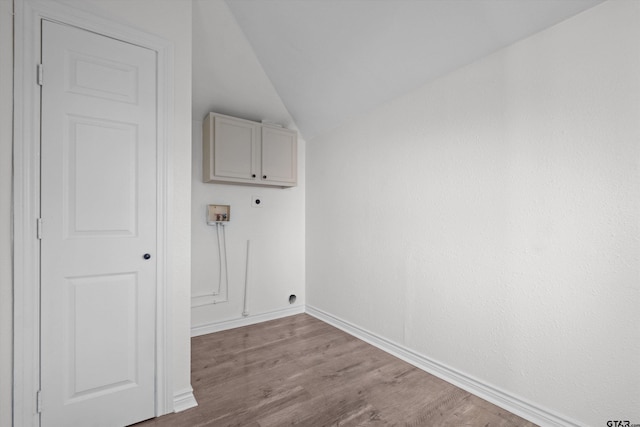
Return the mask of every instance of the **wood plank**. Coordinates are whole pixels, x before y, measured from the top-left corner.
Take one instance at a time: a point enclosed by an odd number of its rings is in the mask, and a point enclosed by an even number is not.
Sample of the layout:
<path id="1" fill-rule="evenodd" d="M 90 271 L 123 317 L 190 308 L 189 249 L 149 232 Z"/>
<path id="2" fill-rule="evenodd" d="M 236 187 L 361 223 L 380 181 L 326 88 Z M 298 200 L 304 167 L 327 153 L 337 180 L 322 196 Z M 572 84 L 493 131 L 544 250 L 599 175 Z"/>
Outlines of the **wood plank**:
<path id="1" fill-rule="evenodd" d="M 199 406 L 177 414 L 172 414 L 139 423 L 136 427 L 198 427 L 231 426 L 267 427 L 284 425 L 323 426 L 399 425 L 404 426 L 535 426 L 529 422 L 390 355 L 309 315 L 302 314 L 281 319 L 192 338 L 192 383 Z"/>

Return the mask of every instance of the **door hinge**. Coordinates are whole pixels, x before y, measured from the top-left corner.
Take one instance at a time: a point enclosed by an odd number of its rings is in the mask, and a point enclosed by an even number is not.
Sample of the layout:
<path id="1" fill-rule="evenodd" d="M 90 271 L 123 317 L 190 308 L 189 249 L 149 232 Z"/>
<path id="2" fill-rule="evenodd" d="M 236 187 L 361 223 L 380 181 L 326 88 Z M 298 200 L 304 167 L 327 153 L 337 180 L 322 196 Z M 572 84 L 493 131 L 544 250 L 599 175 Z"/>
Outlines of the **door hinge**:
<path id="1" fill-rule="evenodd" d="M 42 218 L 37 218 L 37 239 L 41 240 L 42 238 Z"/>
<path id="2" fill-rule="evenodd" d="M 42 86 L 43 84 L 43 64 L 39 63 L 41 64 L 37 64 L 37 81 L 38 85 Z"/>
<path id="3" fill-rule="evenodd" d="M 42 391 L 40 390 L 38 390 L 36 394 L 36 405 L 37 413 L 41 413 L 42 411 Z"/>

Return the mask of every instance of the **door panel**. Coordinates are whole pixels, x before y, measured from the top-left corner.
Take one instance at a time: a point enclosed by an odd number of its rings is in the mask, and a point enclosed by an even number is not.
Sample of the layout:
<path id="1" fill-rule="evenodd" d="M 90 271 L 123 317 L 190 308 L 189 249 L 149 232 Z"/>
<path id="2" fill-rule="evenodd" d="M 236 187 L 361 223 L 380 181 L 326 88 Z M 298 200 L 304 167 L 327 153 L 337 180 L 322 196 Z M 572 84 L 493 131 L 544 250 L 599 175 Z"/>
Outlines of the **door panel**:
<path id="1" fill-rule="evenodd" d="M 137 127 L 130 123 L 121 123 L 99 120 L 94 118 L 69 116 L 69 136 L 63 149 L 68 166 L 63 172 L 64 185 L 68 195 L 68 203 L 65 217 L 68 229 L 67 237 L 95 237 L 107 235 L 135 236 L 137 232 L 136 227 L 136 201 L 138 197 L 135 182 L 138 174 L 136 153 L 138 152 Z M 97 171 L 96 167 L 117 171 L 117 174 L 106 175 Z"/>
<path id="2" fill-rule="evenodd" d="M 156 59 L 153 51 L 62 24 L 42 21 L 42 54 L 43 71 L 41 134 L 41 213 L 43 228 L 41 247 L 41 354 L 42 426 L 120 426 L 134 423 L 155 416 L 156 213 Z"/>
<path id="3" fill-rule="evenodd" d="M 70 302 L 67 323 L 70 328 L 68 332 L 70 349 L 68 362 L 70 400 L 80 400 L 136 386 L 138 377 L 138 352 L 136 347 L 135 324 L 138 314 L 135 302 L 138 291 L 137 275 L 129 273 L 97 276 L 68 278 Z M 110 311 L 115 310 L 120 314 L 112 317 Z M 110 323 L 101 322 L 106 318 L 110 318 Z"/>
<path id="4" fill-rule="evenodd" d="M 137 97 L 138 67 L 84 53 L 69 51 L 66 56 L 70 72 L 68 78 L 68 90 L 73 93 L 89 95 L 101 98 L 130 103 L 137 103 Z"/>

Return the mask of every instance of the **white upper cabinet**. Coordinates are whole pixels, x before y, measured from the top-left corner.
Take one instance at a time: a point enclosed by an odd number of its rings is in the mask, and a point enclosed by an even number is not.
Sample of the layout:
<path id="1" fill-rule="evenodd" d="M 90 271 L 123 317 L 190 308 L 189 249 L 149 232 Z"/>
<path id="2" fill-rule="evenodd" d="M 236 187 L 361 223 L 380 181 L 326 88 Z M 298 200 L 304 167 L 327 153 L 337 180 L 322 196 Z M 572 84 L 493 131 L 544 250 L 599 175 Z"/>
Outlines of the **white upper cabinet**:
<path id="1" fill-rule="evenodd" d="M 203 182 L 232 183 L 265 186 L 291 187 L 297 185 L 297 131 L 264 125 L 254 122 L 209 112 L 203 123 Z"/>
<path id="2" fill-rule="evenodd" d="M 220 181 L 249 183 L 256 180 L 259 161 L 259 151 L 260 128 L 258 124 L 248 121 L 209 113 L 203 124 L 203 182 Z"/>
<path id="3" fill-rule="evenodd" d="M 261 179 L 265 182 L 286 186 L 296 185 L 297 177 L 297 132 L 286 129 L 262 126 L 261 163 Z"/>

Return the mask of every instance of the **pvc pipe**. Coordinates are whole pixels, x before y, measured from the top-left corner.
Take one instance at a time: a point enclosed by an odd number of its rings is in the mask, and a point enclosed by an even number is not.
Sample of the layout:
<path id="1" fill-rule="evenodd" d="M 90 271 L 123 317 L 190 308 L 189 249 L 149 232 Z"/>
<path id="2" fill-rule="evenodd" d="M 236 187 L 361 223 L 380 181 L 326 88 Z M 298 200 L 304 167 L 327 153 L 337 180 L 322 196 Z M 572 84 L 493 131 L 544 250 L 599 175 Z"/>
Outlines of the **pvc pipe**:
<path id="1" fill-rule="evenodd" d="M 250 240 L 247 240 L 246 251 L 246 260 L 245 273 L 244 294 L 243 309 L 242 316 L 246 317 L 250 315 L 247 309 L 247 296 L 248 288 L 249 272 L 250 250 Z"/>

